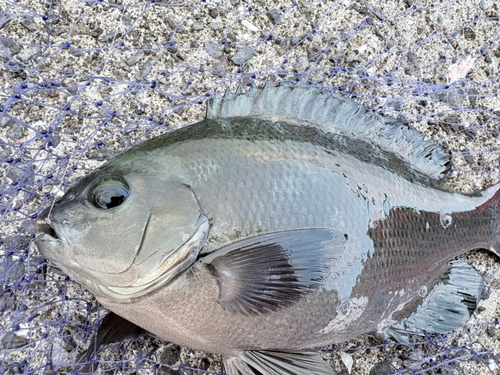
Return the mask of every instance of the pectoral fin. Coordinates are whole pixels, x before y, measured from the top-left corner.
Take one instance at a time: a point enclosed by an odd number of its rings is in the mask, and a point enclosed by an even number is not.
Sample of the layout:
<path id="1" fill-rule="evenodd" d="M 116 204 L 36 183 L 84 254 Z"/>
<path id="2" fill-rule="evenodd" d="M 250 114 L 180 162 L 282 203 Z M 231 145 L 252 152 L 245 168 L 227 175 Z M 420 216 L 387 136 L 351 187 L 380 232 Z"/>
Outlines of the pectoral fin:
<path id="1" fill-rule="evenodd" d="M 218 281 L 220 290 L 218 303 L 226 310 L 247 315 L 256 315 L 277 310 L 295 303 L 307 293 L 322 283 L 328 273 L 333 269 L 335 261 L 339 258 L 343 251 L 347 236 L 342 233 L 328 229 L 307 229 L 273 233 L 251 237 L 227 246 L 212 254 L 204 260 L 211 272 Z"/>
<path id="2" fill-rule="evenodd" d="M 297 350 L 262 350 L 260 351 L 243 351 L 231 356 L 224 356 L 223 361 L 226 374 L 231 375 L 296 375 L 300 374 L 315 375 L 333 375 L 333 370 L 331 366 L 321 358 L 317 352 L 310 350 L 305 350 L 301 351 Z"/>

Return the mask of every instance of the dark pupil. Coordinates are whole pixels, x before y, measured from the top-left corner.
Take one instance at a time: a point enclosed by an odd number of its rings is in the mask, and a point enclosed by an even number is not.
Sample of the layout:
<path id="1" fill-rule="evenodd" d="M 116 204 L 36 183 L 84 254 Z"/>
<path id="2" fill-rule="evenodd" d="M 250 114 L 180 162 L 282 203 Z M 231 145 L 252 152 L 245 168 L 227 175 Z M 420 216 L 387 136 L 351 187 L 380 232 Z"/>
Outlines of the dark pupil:
<path id="1" fill-rule="evenodd" d="M 124 202 L 128 195 L 127 190 L 123 186 L 105 185 L 103 186 L 99 186 L 95 188 L 92 194 L 92 202 L 96 207 L 104 209 L 108 209 L 119 206 Z"/>

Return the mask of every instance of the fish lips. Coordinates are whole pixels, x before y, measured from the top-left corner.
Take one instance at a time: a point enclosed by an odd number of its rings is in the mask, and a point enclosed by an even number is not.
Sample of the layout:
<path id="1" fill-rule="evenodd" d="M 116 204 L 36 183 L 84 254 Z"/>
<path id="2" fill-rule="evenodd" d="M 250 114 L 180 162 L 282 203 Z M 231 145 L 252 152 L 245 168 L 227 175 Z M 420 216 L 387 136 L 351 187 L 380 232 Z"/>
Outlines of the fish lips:
<path id="1" fill-rule="evenodd" d="M 52 222 L 49 218 L 50 207 L 47 207 L 38 217 L 36 223 L 36 233 L 37 231 L 35 242 L 37 244 L 45 241 L 54 242 L 60 242 L 65 244 L 69 244 L 65 237 L 61 233 L 61 231 L 57 229 L 58 225 L 57 223 Z"/>

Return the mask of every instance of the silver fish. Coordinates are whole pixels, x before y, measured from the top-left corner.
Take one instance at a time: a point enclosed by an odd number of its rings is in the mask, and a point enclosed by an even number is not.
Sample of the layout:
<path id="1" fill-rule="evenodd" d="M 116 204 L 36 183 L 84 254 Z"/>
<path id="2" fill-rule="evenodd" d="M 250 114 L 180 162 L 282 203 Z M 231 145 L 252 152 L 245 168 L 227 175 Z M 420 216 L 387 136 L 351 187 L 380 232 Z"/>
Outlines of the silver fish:
<path id="1" fill-rule="evenodd" d="M 462 295 L 478 296 L 482 284 L 475 271 L 460 262 L 450 263 L 453 258 L 472 249 L 485 248 L 498 254 L 499 226 L 497 203 L 500 198 L 498 185 L 470 196 L 443 189 L 450 167 L 449 157 L 441 148 L 394 119 L 373 113 L 350 99 L 303 85 L 270 85 L 212 99 L 205 120 L 135 146 L 79 181 L 58 201 L 39 216 L 36 243 L 42 254 L 76 281 L 88 288 L 104 306 L 118 315 L 164 339 L 188 347 L 222 355 L 226 372 L 231 375 L 331 374 L 333 370 L 312 348 L 347 340 L 368 332 L 384 333 L 406 318 L 406 323 L 397 328 L 445 332 L 463 325 L 470 315 Z M 452 271 L 463 276 L 454 290 L 449 290 L 440 280 Z M 439 295 L 440 320 L 429 315 L 433 308 L 426 300 Z"/>

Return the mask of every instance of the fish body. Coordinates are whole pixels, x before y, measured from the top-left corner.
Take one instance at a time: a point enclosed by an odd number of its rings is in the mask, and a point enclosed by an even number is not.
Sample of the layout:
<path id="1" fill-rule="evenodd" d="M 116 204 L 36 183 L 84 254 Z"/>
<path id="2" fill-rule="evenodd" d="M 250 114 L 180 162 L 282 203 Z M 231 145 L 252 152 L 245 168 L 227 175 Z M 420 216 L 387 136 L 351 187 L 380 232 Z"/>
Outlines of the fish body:
<path id="1" fill-rule="evenodd" d="M 166 340 L 195 349 L 222 354 L 228 374 L 253 374 L 252 367 L 264 374 L 327 374 L 330 370 L 305 349 L 343 341 L 367 332 L 382 332 L 410 315 L 439 281 L 439 277 L 448 270 L 451 258 L 476 248 L 498 249 L 496 202 L 500 199 L 497 186 L 471 196 L 445 190 L 440 178 L 450 166 L 438 147 L 403 129 L 401 124 L 383 122 L 354 102 L 300 87 L 272 87 L 214 101 L 207 119 L 134 147 L 75 184 L 63 198 L 39 217 L 39 235 L 36 242 L 43 255 L 93 292 L 102 304 L 120 316 Z M 333 119 L 307 108 L 307 101 L 321 102 L 325 111 L 337 111 Z M 301 111 L 293 109 L 298 96 L 303 104 Z"/>

